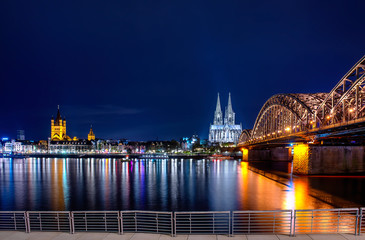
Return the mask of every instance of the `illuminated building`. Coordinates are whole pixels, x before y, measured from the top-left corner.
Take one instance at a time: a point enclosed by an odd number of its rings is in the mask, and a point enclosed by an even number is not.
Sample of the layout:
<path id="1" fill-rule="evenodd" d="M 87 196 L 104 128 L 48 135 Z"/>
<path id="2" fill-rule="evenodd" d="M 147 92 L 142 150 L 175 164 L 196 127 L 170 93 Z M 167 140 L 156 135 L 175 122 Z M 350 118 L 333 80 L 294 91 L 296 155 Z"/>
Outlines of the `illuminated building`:
<path id="1" fill-rule="evenodd" d="M 209 138 L 209 143 L 237 143 L 240 135 L 242 131 L 242 126 L 235 123 L 235 114 L 233 111 L 231 101 L 231 95 L 229 92 L 228 105 L 225 110 L 224 123 L 223 120 L 223 116 L 220 103 L 219 92 L 218 96 L 216 108 L 214 116 L 214 122 L 210 125 Z"/>
<path id="2" fill-rule="evenodd" d="M 50 153 L 82 153 L 89 152 L 93 150 L 93 145 L 90 141 L 84 140 L 79 140 L 77 141 L 50 141 L 48 145 L 49 154 Z"/>
<path id="3" fill-rule="evenodd" d="M 94 140 L 95 140 L 95 136 L 92 129 L 92 127 L 91 125 L 90 131 L 88 135 L 88 139 L 89 141 Z"/>
<path id="4" fill-rule="evenodd" d="M 66 135 L 66 121 L 65 117 L 63 120 L 60 114 L 59 106 L 58 105 L 58 110 L 56 120 L 52 119 L 54 118 L 52 116 L 51 123 L 51 141 L 71 141 L 71 139 L 70 137 Z"/>

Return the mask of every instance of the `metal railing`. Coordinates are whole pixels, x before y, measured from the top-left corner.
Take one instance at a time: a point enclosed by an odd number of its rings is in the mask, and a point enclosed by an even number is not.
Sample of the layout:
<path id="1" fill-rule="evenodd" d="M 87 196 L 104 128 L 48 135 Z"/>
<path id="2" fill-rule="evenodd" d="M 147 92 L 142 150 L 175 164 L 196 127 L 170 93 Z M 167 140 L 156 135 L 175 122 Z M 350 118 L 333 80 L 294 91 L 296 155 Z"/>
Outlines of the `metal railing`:
<path id="1" fill-rule="evenodd" d="M 120 211 L 72 211 L 71 215 L 73 222 L 72 228 L 72 232 L 88 231 L 107 232 L 120 232 Z"/>
<path id="2" fill-rule="evenodd" d="M 29 211 L 25 213 L 26 215 L 27 224 L 28 228 L 28 232 L 33 231 L 59 231 L 68 232 L 72 233 L 72 227 L 71 229 L 72 224 L 71 213 L 66 211 Z"/>
<path id="3" fill-rule="evenodd" d="M 365 233 L 365 208 L 344 208 L 338 209 L 296 210 L 252 211 L 217 211 L 195 212 L 170 212 L 148 211 L 30 211 L 0 211 L 0 230 L 8 230 L 29 232 L 34 231 L 57 231 L 74 233 L 86 231 L 103 232 L 113 232 L 121 234 L 128 232 L 137 232 L 167 234 L 173 236 L 181 234 L 213 234 L 222 235 L 257 234 L 282 234 L 293 236 L 298 233 L 351 233 L 355 235 Z"/>
<path id="4" fill-rule="evenodd" d="M 353 233 L 356 235 L 358 231 L 359 209 L 355 208 L 343 208 L 341 209 L 327 209 L 305 210 L 294 210 L 294 234 L 297 233 Z"/>
<path id="5" fill-rule="evenodd" d="M 230 211 L 207 211 L 205 212 L 175 212 L 174 216 L 175 224 L 175 232 L 174 230 L 175 235 L 180 234 L 221 234 L 230 235 Z"/>
<path id="6" fill-rule="evenodd" d="M 156 233 L 169 234 L 173 235 L 173 217 L 172 212 L 143 211 L 121 211 L 121 233 L 128 232 L 139 232 Z"/>
<path id="7" fill-rule="evenodd" d="M 274 211 L 232 211 L 232 235 L 239 234 L 281 234 L 292 235 L 292 210 L 278 210 Z"/>
<path id="8" fill-rule="evenodd" d="M 9 231 L 9 230 L 30 232 L 28 230 L 26 218 L 26 212 L 22 211 L 0 211 L 0 230 L 5 230 Z"/>

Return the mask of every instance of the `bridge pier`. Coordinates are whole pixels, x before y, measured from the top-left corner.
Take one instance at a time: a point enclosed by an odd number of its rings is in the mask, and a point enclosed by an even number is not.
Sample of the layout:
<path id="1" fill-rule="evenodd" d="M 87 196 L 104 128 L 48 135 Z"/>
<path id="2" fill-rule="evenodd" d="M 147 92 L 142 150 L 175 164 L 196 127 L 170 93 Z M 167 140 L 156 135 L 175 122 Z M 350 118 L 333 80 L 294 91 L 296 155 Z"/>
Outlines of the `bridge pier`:
<path id="1" fill-rule="evenodd" d="M 293 161 L 293 173 L 296 174 L 306 175 L 327 174 L 346 174 L 365 173 L 365 146 L 328 146 L 318 145 L 296 144 L 292 147 L 276 147 L 264 149 L 245 149 L 243 156 L 243 161 L 286 161 L 288 162 Z"/>
<path id="2" fill-rule="evenodd" d="M 252 149 L 248 150 L 248 156 L 247 160 L 250 161 L 291 161 L 291 155 L 289 149 L 285 147 L 274 147 L 276 148 L 262 149 Z"/>
<path id="3" fill-rule="evenodd" d="M 293 167 L 293 174 L 307 174 L 311 175 L 316 174 L 342 174 L 365 173 L 365 156 L 364 152 L 365 150 L 365 146 L 332 146 L 312 145 L 301 144 L 294 146 Z"/>

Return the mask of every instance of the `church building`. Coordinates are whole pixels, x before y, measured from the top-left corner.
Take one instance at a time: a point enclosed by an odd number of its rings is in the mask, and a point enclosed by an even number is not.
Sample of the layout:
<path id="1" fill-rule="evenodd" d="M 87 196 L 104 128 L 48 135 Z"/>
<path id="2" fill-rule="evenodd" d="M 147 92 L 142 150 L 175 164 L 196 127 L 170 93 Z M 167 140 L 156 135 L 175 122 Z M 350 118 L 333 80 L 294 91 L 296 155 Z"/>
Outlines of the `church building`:
<path id="1" fill-rule="evenodd" d="M 235 124 L 235 113 L 233 112 L 231 100 L 231 95 L 229 92 L 228 105 L 225 109 L 225 113 L 224 118 L 222 113 L 220 101 L 219 92 L 217 102 L 214 118 L 213 124 L 210 125 L 209 136 L 209 143 L 237 143 L 240 135 L 242 131 L 242 125 Z"/>
<path id="2" fill-rule="evenodd" d="M 94 148 L 95 136 L 91 126 L 88 136 L 88 140 L 84 139 L 78 139 L 77 137 L 71 138 L 66 134 L 66 119 L 61 117 L 59 106 L 58 105 L 58 110 L 56 120 L 52 116 L 51 123 L 51 136 L 48 141 L 48 149 L 49 153 L 67 153 L 65 154 L 72 153 L 74 154 L 79 153 L 91 152 Z"/>
<path id="3" fill-rule="evenodd" d="M 66 118 L 62 119 L 59 108 L 59 105 L 56 119 L 54 121 L 54 118 L 52 116 L 51 123 L 51 141 L 70 141 L 71 139 L 70 137 L 66 135 Z"/>

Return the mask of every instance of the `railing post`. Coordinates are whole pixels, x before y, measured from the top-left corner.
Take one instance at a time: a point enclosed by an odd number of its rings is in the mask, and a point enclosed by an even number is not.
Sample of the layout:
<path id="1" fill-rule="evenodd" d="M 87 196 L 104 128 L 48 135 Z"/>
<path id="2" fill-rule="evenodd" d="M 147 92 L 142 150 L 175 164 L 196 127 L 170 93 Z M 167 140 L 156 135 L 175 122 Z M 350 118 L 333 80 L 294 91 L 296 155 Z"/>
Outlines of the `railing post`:
<path id="1" fill-rule="evenodd" d="M 192 223 L 191 214 L 190 212 L 189 221 L 189 226 L 190 224 L 189 232 L 191 235 L 191 227 Z"/>
<path id="2" fill-rule="evenodd" d="M 85 231 L 87 232 L 88 231 L 87 220 L 87 214 L 85 211 L 84 215 L 85 223 Z"/>
<path id="3" fill-rule="evenodd" d="M 174 237 L 174 231 L 173 233 L 174 225 L 173 218 L 173 214 L 174 213 L 170 212 L 170 220 L 171 232 L 171 236 Z"/>
<path id="4" fill-rule="evenodd" d="M 59 215 L 58 211 L 56 214 L 56 218 L 54 219 L 57 219 L 57 229 L 59 232 L 61 228 L 60 227 Z"/>
<path id="5" fill-rule="evenodd" d="M 292 222 L 291 220 L 291 225 L 292 223 L 291 227 L 292 231 L 291 230 L 292 234 L 293 235 L 290 235 L 294 237 L 296 234 L 296 210 L 292 210 L 292 218 L 294 218 Z"/>
<path id="6" fill-rule="evenodd" d="M 359 215 L 359 209 L 357 209 L 356 215 L 355 230 L 355 236 L 356 236 L 358 232 L 358 227 L 357 229 L 358 225 L 359 221 L 358 223 Z"/>
<path id="7" fill-rule="evenodd" d="M 213 233 L 214 235 L 215 225 L 215 221 L 214 216 L 215 218 L 215 213 L 213 213 Z M 229 234 L 229 233 L 228 232 L 228 234 Z"/>
<path id="8" fill-rule="evenodd" d="M 107 231 L 107 214 L 108 213 L 104 212 L 104 218 L 103 216 L 104 221 L 105 231 Z"/>
<path id="9" fill-rule="evenodd" d="M 177 231 L 176 224 L 177 226 L 176 221 L 177 223 L 176 216 L 176 212 L 174 212 L 174 233 L 173 233 L 176 238 L 177 232 Z"/>
<path id="10" fill-rule="evenodd" d="M 122 222 L 121 213 L 122 215 L 121 211 L 118 211 L 118 233 L 119 235 L 123 234 L 122 231 L 123 231 L 122 228 Z"/>
<path id="11" fill-rule="evenodd" d="M 232 214 L 230 218 L 230 221 L 232 228 L 230 228 L 231 230 L 231 236 L 234 236 L 234 216 L 235 214 L 233 210 L 232 213 Z"/>
<path id="12" fill-rule="evenodd" d="M 159 225 L 158 224 L 158 213 L 156 213 L 156 219 L 155 217 L 156 223 L 156 228 L 158 234 Z"/>
<path id="13" fill-rule="evenodd" d="M 14 223 L 14 229 L 17 230 L 17 225 L 16 218 L 16 214 L 14 211 L 13 215 Z"/>
<path id="14" fill-rule="evenodd" d="M 273 222 L 273 233 L 275 233 L 275 222 L 276 218 L 275 220 L 276 215 L 275 217 L 275 212 L 273 212 L 273 217 L 274 215 L 273 219 L 274 217 Z"/>
<path id="15" fill-rule="evenodd" d="M 362 234 L 361 233 L 362 225 L 363 212 L 363 208 L 360 208 L 360 214 L 358 220 L 359 218 L 358 222 L 359 220 L 359 224 L 358 235 Z"/>
<path id="16" fill-rule="evenodd" d="M 73 212 L 69 212 L 69 219 L 70 229 L 70 233 L 73 234 L 75 233 L 74 219 L 74 215 Z"/>
<path id="17" fill-rule="evenodd" d="M 26 232 L 29 233 L 30 233 L 31 229 L 30 231 L 30 224 L 29 213 L 26 211 L 24 214 L 25 222 Z"/>
<path id="18" fill-rule="evenodd" d="M 231 211 L 229 211 L 228 214 L 228 235 L 230 238 L 231 234 Z"/>
<path id="19" fill-rule="evenodd" d="M 40 231 L 44 230 L 42 228 L 42 221 L 41 214 L 39 211 L 38 215 L 39 223 Z"/>

